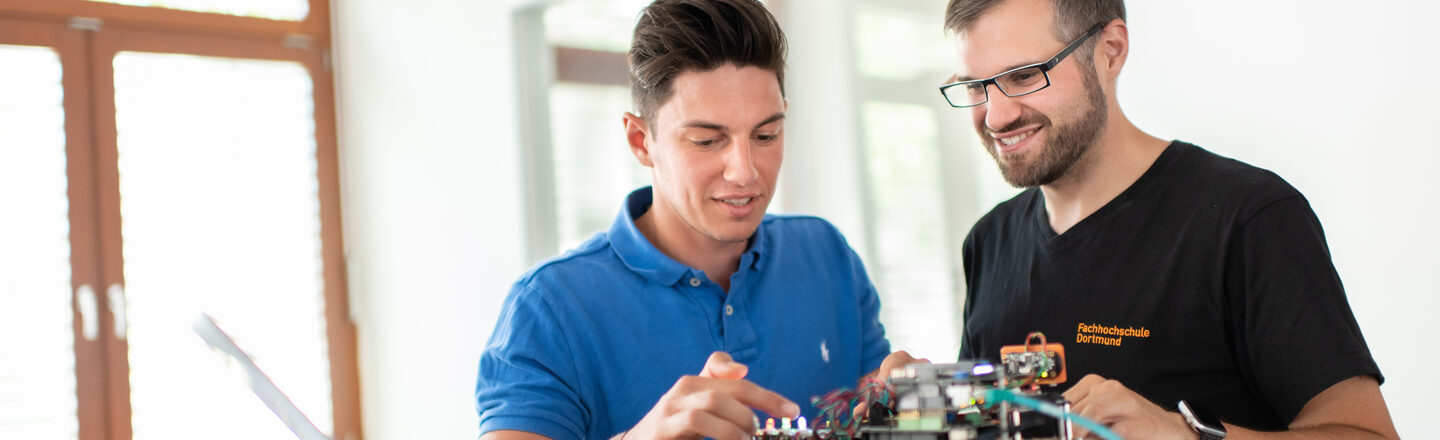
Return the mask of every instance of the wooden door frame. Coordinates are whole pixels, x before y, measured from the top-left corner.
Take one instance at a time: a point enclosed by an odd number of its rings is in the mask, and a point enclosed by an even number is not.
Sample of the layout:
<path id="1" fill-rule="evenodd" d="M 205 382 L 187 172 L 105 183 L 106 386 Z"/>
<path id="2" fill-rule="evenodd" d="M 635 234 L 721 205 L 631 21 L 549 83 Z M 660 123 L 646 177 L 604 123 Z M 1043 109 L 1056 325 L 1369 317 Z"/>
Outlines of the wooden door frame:
<path id="1" fill-rule="evenodd" d="M 111 313 L 99 313 L 100 337 L 93 341 L 84 340 L 80 310 L 73 291 L 83 285 L 92 286 L 100 305 L 106 304 L 106 289 L 113 284 L 123 286 L 113 72 L 113 55 L 124 50 L 300 62 L 312 78 L 318 187 L 321 228 L 326 329 L 333 407 L 334 439 L 362 440 L 356 329 L 350 315 L 341 220 L 334 84 L 330 63 L 330 9 L 326 0 L 309 0 L 310 12 L 303 21 L 273 20 L 75 0 L 0 0 L 0 43 L 52 47 L 60 54 L 64 74 L 67 156 L 69 179 L 72 267 L 72 304 L 75 308 L 77 396 L 81 440 L 131 440 L 129 388 L 128 344 L 116 337 Z"/>
<path id="2" fill-rule="evenodd" d="M 189 34 L 248 36 L 284 35 L 291 34 L 312 36 L 328 44 L 330 32 L 330 6 L 327 0 L 308 0 L 310 11 L 303 21 L 276 20 L 150 7 L 134 6 L 83 0 L 0 0 L 0 15 L 16 18 L 46 21 L 66 21 L 73 17 L 86 17 L 98 19 L 110 25 L 130 28 L 174 31 Z"/>
<path id="3" fill-rule="evenodd" d="M 55 51 L 62 70 L 62 76 L 68 209 L 71 279 L 72 329 L 74 337 L 77 412 L 80 440 L 103 440 L 109 438 L 106 418 L 105 351 L 108 332 L 108 317 L 97 308 L 94 318 L 98 332 L 95 340 L 86 339 L 79 292 L 83 285 L 97 293 L 95 300 L 99 301 L 103 277 L 100 271 L 99 254 L 95 245 L 99 231 L 95 200 L 94 152 L 90 97 L 88 93 L 87 43 L 81 33 L 60 24 L 0 18 L 0 44 L 46 47 Z"/>

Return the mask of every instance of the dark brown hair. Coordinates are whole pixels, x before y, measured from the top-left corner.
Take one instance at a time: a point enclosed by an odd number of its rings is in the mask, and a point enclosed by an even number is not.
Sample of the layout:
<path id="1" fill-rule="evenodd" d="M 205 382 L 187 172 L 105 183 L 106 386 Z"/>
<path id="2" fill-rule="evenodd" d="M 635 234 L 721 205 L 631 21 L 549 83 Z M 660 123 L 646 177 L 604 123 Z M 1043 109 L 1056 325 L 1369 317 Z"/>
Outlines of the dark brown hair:
<path id="1" fill-rule="evenodd" d="M 658 0 L 642 10 L 634 30 L 634 38 L 628 58 L 632 97 L 637 113 L 653 124 L 652 114 L 671 97 L 673 81 L 680 74 L 691 71 L 708 71 L 731 63 L 739 67 L 757 67 L 775 72 L 783 96 L 785 62 L 787 46 L 785 37 L 774 17 L 757 0 Z"/>
<path id="2" fill-rule="evenodd" d="M 1049 0 L 1053 8 L 1055 27 L 1052 31 L 1058 41 L 1068 42 L 1076 38 L 1097 24 L 1106 23 L 1117 18 L 1125 21 L 1126 14 L 1123 0 Z M 950 0 L 945 13 L 945 29 L 955 33 L 964 31 L 987 12 L 1007 0 Z M 1075 53 L 1087 62 L 1091 59 L 1093 44 L 1098 39 L 1090 39 Z"/>

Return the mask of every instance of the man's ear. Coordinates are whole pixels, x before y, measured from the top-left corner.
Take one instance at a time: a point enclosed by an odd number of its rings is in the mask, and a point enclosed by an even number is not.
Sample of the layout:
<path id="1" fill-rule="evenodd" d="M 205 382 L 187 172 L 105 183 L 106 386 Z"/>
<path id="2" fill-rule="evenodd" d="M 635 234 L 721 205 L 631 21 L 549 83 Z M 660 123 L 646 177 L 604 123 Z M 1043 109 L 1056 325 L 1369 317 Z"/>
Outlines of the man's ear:
<path id="1" fill-rule="evenodd" d="M 632 153 L 641 164 L 646 167 L 653 167 L 653 162 L 648 142 L 650 138 L 648 132 L 649 128 L 645 120 L 638 116 L 630 112 L 626 112 L 623 117 L 626 137 Z"/>
<path id="2" fill-rule="evenodd" d="M 1110 81 L 1116 80 L 1127 59 L 1129 47 L 1128 34 L 1128 25 L 1122 20 L 1117 18 L 1108 23 L 1096 37 L 1097 41 L 1095 48 L 1095 66 L 1102 70 L 1097 73 L 1103 78 Z"/>

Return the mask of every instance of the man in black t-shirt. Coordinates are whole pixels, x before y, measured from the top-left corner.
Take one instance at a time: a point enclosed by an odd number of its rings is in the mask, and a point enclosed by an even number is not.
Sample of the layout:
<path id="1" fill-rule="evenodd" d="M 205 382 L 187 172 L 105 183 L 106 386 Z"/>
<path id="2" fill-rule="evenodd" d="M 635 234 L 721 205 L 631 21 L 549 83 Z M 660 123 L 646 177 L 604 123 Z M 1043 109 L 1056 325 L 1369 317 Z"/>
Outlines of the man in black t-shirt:
<path id="1" fill-rule="evenodd" d="M 1066 345 L 1069 388 L 1064 393 L 1076 413 L 1106 425 L 1125 438 L 1270 438 L 1274 437 L 1397 438 L 1378 384 L 1383 380 L 1349 307 L 1319 222 L 1304 197 L 1277 175 L 1182 142 L 1158 139 L 1137 129 L 1119 109 L 1115 82 L 1128 54 L 1128 29 L 1121 0 L 950 0 L 945 26 L 955 34 L 958 74 L 941 89 L 950 105 L 968 110 L 971 121 L 1008 183 L 1029 189 L 992 210 L 976 224 L 963 245 L 967 291 L 961 358 L 994 358 L 1002 345 L 1017 344 L 1035 329 Z M 1187 416 L 1207 408 L 1219 417 Z"/>

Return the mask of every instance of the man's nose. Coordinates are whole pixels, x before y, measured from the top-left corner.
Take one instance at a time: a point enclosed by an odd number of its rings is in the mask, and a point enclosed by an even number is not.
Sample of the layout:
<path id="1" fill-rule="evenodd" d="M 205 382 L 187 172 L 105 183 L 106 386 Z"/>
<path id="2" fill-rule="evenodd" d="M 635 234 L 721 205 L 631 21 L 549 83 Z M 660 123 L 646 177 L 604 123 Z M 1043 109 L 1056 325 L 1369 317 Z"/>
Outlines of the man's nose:
<path id="1" fill-rule="evenodd" d="M 749 138 L 737 138 L 724 154 L 725 169 L 723 177 L 726 181 L 742 185 L 748 185 L 758 178 L 759 174 L 753 159 L 752 142 Z"/>
<path id="2" fill-rule="evenodd" d="M 996 131 L 1005 128 L 1018 119 L 1022 113 L 1021 107 L 1016 99 L 1006 95 L 996 86 L 993 91 L 988 94 L 988 103 L 982 104 L 985 108 L 986 113 L 985 120 L 986 127 L 992 131 Z"/>

